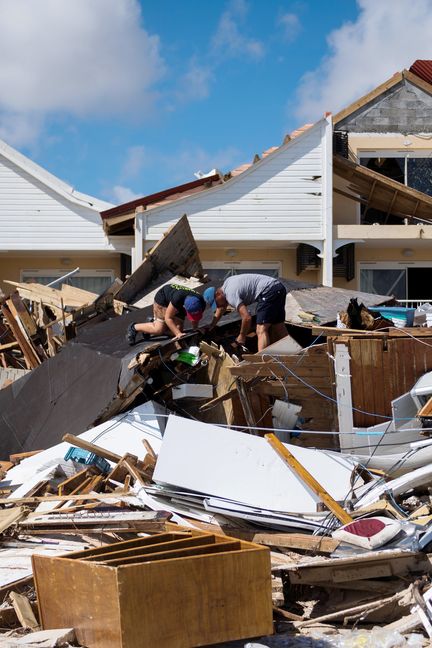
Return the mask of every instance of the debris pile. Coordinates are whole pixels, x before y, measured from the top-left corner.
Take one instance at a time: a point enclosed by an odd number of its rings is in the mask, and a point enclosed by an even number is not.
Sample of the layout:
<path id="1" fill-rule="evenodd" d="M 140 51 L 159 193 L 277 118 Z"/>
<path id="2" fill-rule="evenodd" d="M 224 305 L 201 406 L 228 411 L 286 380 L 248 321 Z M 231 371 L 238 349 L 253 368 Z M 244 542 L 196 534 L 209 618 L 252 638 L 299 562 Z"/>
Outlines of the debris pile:
<path id="1" fill-rule="evenodd" d="M 185 217 L 168 232 L 129 279 L 99 297 L 65 286 L 60 290 L 33 284 L 14 284 L 15 291 L 2 303 L 2 372 L 0 407 L 0 621 L 5 645 L 116 647 L 150 646 L 180 648 L 206 645 L 243 646 L 255 639 L 262 646 L 304 645 L 307 639 L 323 646 L 422 646 L 432 634 L 431 569 L 432 526 L 430 413 L 432 409 L 432 332 L 426 327 L 401 327 L 387 319 L 390 298 L 285 282 L 288 292 L 286 307 L 287 336 L 258 353 L 253 333 L 242 346 L 236 343 L 240 321 L 237 311 L 226 313 L 214 330 L 208 330 L 212 315 L 207 311 L 199 329 L 187 329 L 181 337 L 138 338 L 133 347 L 124 339 L 129 324 L 151 317 L 154 294 L 169 281 L 201 291 L 208 285 Z"/>

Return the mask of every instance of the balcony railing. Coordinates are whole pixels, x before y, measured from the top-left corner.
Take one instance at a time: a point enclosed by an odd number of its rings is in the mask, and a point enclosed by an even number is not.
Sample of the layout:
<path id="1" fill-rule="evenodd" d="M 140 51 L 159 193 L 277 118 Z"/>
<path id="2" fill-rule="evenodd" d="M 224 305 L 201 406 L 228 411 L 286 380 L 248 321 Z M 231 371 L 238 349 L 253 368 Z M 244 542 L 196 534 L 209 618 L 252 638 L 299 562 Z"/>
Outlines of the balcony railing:
<path id="1" fill-rule="evenodd" d="M 428 303 L 432 305 L 432 295 L 430 299 L 415 300 L 405 299 L 397 299 L 397 303 L 401 305 L 402 306 L 410 308 L 417 308 L 422 305 L 426 303 Z"/>

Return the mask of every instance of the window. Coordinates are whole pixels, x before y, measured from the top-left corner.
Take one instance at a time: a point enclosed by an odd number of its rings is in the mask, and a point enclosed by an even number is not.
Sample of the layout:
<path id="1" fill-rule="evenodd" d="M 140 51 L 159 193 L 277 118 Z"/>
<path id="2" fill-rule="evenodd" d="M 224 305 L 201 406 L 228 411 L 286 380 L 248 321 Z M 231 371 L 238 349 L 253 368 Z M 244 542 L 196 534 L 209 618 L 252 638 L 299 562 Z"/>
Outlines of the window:
<path id="1" fill-rule="evenodd" d="M 81 270 L 74 275 L 65 279 L 65 281 L 54 285 L 55 288 L 61 288 L 62 283 L 77 287 L 100 295 L 104 290 L 108 288 L 114 280 L 113 271 L 109 270 Z M 64 269 L 30 269 L 21 271 L 21 282 L 31 282 L 40 283 L 46 285 L 65 275 L 68 271 Z"/>
<path id="2" fill-rule="evenodd" d="M 362 263 L 360 266 L 360 290 L 368 293 L 384 295 L 394 295 L 397 299 L 406 300 L 432 301 L 432 262 L 421 262 L 409 264 L 394 262 L 377 262 L 375 263 Z"/>
<path id="3" fill-rule="evenodd" d="M 246 262 L 203 262 L 203 267 L 205 271 L 209 276 L 212 281 L 221 282 L 221 283 L 228 277 L 236 274 L 253 273 L 267 275 L 273 277 L 280 277 L 280 262 Z"/>
<path id="4" fill-rule="evenodd" d="M 432 195 L 432 151 L 406 151 L 385 150 L 381 151 L 363 151 L 358 154 L 360 164 L 387 177 L 420 191 L 428 195 Z M 361 224 L 379 223 L 394 224 L 401 224 L 401 219 L 373 208 L 368 208 L 362 204 L 361 211 Z"/>

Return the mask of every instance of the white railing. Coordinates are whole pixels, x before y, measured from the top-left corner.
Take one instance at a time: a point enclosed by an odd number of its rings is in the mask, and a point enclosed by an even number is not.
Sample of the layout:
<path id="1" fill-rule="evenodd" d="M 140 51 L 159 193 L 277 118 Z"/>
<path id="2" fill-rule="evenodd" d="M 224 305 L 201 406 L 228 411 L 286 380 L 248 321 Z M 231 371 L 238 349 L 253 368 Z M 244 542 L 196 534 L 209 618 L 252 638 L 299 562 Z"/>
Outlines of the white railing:
<path id="1" fill-rule="evenodd" d="M 428 303 L 432 305 L 432 296 L 431 299 L 414 300 L 404 299 L 397 299 L 397 303 L 402 306 L 410 308 L 416 308 L 426 303 Z"/>

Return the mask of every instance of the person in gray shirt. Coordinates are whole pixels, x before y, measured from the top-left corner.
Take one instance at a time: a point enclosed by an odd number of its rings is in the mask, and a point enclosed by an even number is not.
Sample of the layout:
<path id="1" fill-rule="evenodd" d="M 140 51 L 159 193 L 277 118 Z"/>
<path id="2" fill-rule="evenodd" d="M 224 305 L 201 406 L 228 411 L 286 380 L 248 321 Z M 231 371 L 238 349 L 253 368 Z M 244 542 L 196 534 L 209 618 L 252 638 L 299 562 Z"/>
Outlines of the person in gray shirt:
<path id="1" fill-rule="evenodd" d="M 246 340 L 246 335 L 250 331 L 252 319 L 247 307 L 257 302 L 256 315 L 256 328 L 258 339 L 258 352 L 270 345 L 270 330 L 274 341 L 278 340 L 287 335 L 285 324 L 285 309 L 286 289 L 280 281 L 274 278 L 258 274 L 239 274 L 228 277 L 220 288 L 211 287 L 206 289 L 203 294 L 205 301 L 214 310 L 214 315 L 211 328 L 215 326 L 230 305 L 238 311 L 241 317 L 241 325 L 240 332 L 236 339 L 239 344 L 244 344 Z"/>

